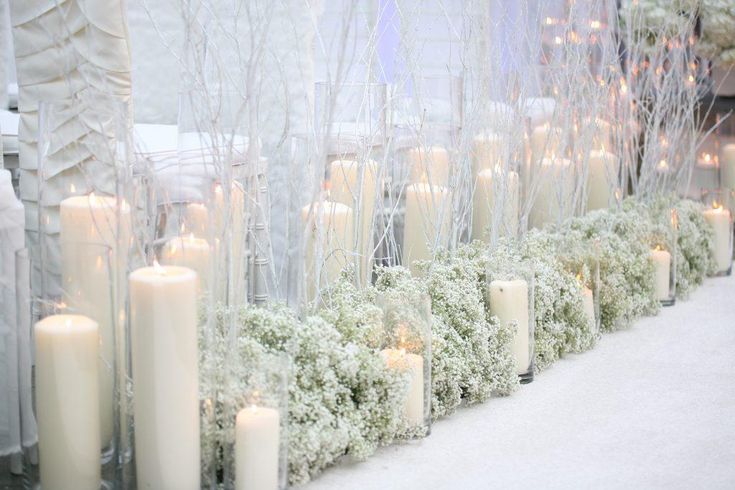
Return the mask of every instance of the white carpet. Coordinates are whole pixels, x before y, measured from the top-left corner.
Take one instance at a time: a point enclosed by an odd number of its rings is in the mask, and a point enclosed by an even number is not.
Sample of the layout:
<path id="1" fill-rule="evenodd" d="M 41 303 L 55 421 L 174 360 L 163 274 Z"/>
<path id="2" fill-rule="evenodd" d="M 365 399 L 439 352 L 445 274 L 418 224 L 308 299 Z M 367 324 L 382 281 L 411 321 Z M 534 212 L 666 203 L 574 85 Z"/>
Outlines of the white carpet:
<path id="1" fill-rule="evenodd" d="M 511 397 L 491 400 L 484 405 L 461 409 L 450 418 L 436 422 L 428 439 L 384 448 L 366 462 L 340 465 L 327 471 L 306 488 L 310 489 L 379 489 L 580 488 L 708 488 L 735 488 L 735 277 L 709 279 L 686 301 L 665 309 L 656 317 L 640 319 L 630 330 L 605 335 L 596 350 L 562 360 Z"/>

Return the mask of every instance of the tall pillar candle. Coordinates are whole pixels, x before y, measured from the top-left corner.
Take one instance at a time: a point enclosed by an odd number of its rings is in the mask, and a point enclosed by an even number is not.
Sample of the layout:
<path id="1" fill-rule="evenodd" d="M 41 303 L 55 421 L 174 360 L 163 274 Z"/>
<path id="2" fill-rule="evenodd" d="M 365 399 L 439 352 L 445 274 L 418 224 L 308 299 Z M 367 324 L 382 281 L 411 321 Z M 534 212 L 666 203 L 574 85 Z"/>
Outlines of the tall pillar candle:
<path id="1" fill-rule="evenodd" d="M 225 235 L 225 227 L 229 227 L 231 242 L 231 254 L 229 258 L 229 289 L 231 296 L 227 298 L 230 304 L 242 304 L 246 297 L 247 287 L 245 280 L 247 267 L 245 252 L 247 235 L 245 199 L 245 192 L 241 183 L 234 181 L 231 186 L 229 197 L 229 209 L 225 208 L 225 201 L 224 190 L 220 184 L 215 187 L 214 197 L 216 212 L 216 218 L 215 243 Z M 224 272 L 228 269 L 224 265 L 225 253 L 226 251 L 219 247 L 217 260 L 222 262 L 218 263 L 217 272 Z M 228 281 L 219 280 L 217 288 L 218 297 L 225 300 L 225 286 Z M 226 211 L 229 211 L 229 220 L 225 221 Z"/>
<path id="2" fill-rule="evenodd" d="M 587 189 L 587 211 L 606 208 L 609 206 L 610 200 L 617 181 L 617 157 L 613 154 L 604 150 L 595 150 L 591 151 L 588 162 Z"/>
<path id="3" fill-rule="evenodd" d="M 97 323 L 88 317 L 77 315 L 52 315 L 35 324 L 34 333 L 36 352 L 35 382 L 41 488 L 59 490 L 99 490 L 101 485 L 100 454 L 99 369 L 99 329 Z"/>
<path id="4" fill-rule="evenodd" d="M 277 409 L 253 405 L 240 410 L 236 416 L 235 453 L 235 468 L 236 490 L 278 490 L 279 464 L 280 416 Z"/>
<path id="5" fill-rule="evenodd" d="M 198 281 L 198 289 L 200 293 L 206 292 L 211 277 L 210 247 L 208 242 L 201 238 L 197 238 L 192 235 L 181 237 L 174 237 L 166 242 L 161 253 L 161 264 L 188 267 L 196 272 Z"/>
<path id="6" fill-rule="evenodd" d="M 489 240 L 489 232 L 495 223 L 500 227 L 496 236 L 517 236 L 520 203 L 519 182 L 518 174 L 513 171 L 509 171 L 503 180 L 501 170 L 484 169 L 477 174 L 476 186 L 473 195 L 473 208 L 472 239 Z M 494 218 L 495 209 L 499 204 L 502 208 L 502 219 Z M 500 181 L 496 185 L 495 181 L 496 176 Z"/>
<path id="7" fill-rule="evenodd" d="M 370 282 L 372 272 L 374 241 L 373 231 L 376 200 L 380 198 L 382 190 L 379 185 L 377 162 L 369 160 L 362 163 L 352 160 L 336 160 L 330 163 L 330 197 L 334 200 L 358 210 L 355 217 L 356 223 L 354 232 L 357 233 L 357 249 L 360 255 L 360 275 L 362 283 L 366 285 Z"/>
<path id="8" fill-rule="evenodd" d="M 332 283 L 337 280 L 344 267 L 350 263 L 350 258 L 355 249 L 353 228 L 354 224 L 353 210 L 348 205 L 332 201 L 314 202 L 302 208 L 302 219 L 307 226 L 305 245 L 305 260 L 304 264 L 308 299 L 315 299 L 318 288 Z"/>
<path id="9" fill-rule="evenodd" d="M 720 152 L 720 157 L 721 187 L 731 190 L 735 190 L 735 143 L 731 143 L 723 146 Z"/>
<path id="10" fill-rule="evenodd" d="M 711 209 L 704 210 L 704 216 L 706 220 L 712 227 L 714 231 L 714 257 L 718 273 L 722 273 L 726 272 L 730 269 L 732 262 L 732 233 L 730 212 L 721 206 Z"/>
<path id="11" fill-rule="evenodd" d="M 425 183 L 433 185 L 448 186 L 450 177 L 450 162 L 449 153 L 447 149 L 441 146 L 432 146 L 428 147 L 419 147 L 408 149 L 408 163 L 410 167 L 411 183 Z"/>
<path id="12" fill-rule="evenodd" d="M 556 223 L 571 215 L 571 207 L 575 184 L 573 170 L 570 160 L 561 158 L 555 159 L 546 158 L 541 161 L 540 174 L 534 183 L 537 187 L 534 202 L 530 214 L 530 225 L 540 228 L 547 223 Z"/>
<path id="13" fill-rule="evenodd" d="M 120 313 L 112 310 L 122 308 L 121 283 L 125 277 L 127 266 L 127 248 L 131 232 L 130 206 L 114 197 L 90 195 L 69 197 L 60 202 L 60 233 L 62 281 L 65 302 L 74 311 L 88 316 L 98 323 L 101 343 L 100 349 L 99 396 L 100 407 L 101 441 L 103 447 L 107 447 L 112 440 L 113 426 L 114 348 L 114 324 Z"/>
<path id="14" fill-rule="evenodd" d="M 197 322 L 197 278 L 194 270 L 176 266 L 161 266 L 138 268 L 129 276 L 130 300 L 130 312 L 136 452 L 135 456 L 138 488 L 149 490 L 194 490 L 200 488 L 200 466 Z"/>
<path id="15" fill-rule="evenodd" d="M 403 264 L 415 272 L 414 262 L 420 260 L 432 260 L 435 248 L 446 246 L 451 226 L 451 203 L 449 191 L 446 187 L 426 184 L 413 184 L 406 187 L 405 191 L 406 199 L 404 226 L 403 253 L 402 251 Z"/>
<path id="16" fill-rule="evenodd" d="M 473 142 L 472 154 L 473 170 L 475 174 L 487 169 L 492 169 L 503 164 L 503 141 L 500 135 L 492 132 L 485 132 L 474 137 Z"/>
<path id="17" fill-rule="evenodd" d="M 594 305 L 594 298 L 592 290 L 586 286 L 582 284 L 582 290 L 583 308 L 585 313 L 587 317 L 594 327 L 596 323 L 596 319 Z"/>
<path id="18" fill-rule="evenodd" d="M 553 127 L 547 124 L 543 124 L 534 128 L 531 133 L 530 144 L 532 158 L 532 162 L 536 163 L 545 158 L 550 158 L 558 156 L 562 140 L 562 132 L 561 128 Z"/>
<path id="19" fill-rule="evenodd" d="M 405 349 L 385 349 L 380 352 L 388 368 L 393 369 L 408 375 L 409 383 L 403 410 L 407 423 L 411 426 L 419 426 L 424 424 L 424 380 L 423 367 L 424 361 L 423 356 L 416 354 L 406 352 Z"/>
<path id="20" fill-rule="evenodd" d="M 492 315 L 496 316 L 501 324 L 506 325 L 512 322 L 516 324 L 516 331 L 514 335 L 512 349 L 516 370 L 519 375 L 527 374 L 531 365 L 531 328 L 529 316 L 529 294 L 527 281 L 520 279 L 513 280 L 493 280 L 489 287 L 489 308 Z"/>
<path id="21" fill-rule="evenodd" d="M 654 266 L 654 283 L 656 299 L 663 301 L 670 299 L 670 285 L 671 263 L 671 255 L 668 251 L 657 248 L 650 251 L 650 255 Z"/>

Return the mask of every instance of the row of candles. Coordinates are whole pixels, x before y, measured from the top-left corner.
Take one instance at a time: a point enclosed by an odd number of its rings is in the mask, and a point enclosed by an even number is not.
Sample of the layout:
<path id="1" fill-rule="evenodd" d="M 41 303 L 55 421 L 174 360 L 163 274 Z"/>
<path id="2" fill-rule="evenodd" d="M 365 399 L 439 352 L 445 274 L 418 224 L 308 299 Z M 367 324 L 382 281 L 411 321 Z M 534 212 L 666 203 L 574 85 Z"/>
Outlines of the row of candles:
<path id="1" fill-rule="evenodd" d="M 110 196 L 73 196 L 61 202 L 62 279 L 72 311 L 85 313 L 53 315 L 38 322 L 35 328 L 37 355 L 37 409 L 42 482 L 53 482 L 53 488 L 100 488 L 100 450 L 111 443 L 113 422 L 113 340 L 119 319 L 111 313 L 119 272 L 128 268 L 113 244 L 129 241 L 130 208 Z M 199 488 L 199 416 L 197 326 L 197 302 L 210 279 L 212 247 L 202 236 L 211 219 L 205 206 L 190 203 L 185 210 L 189 233 L 166 242 L 159 256 L 164 264 L 141 268 L 128 276 L 133 383 L 137 478 L 140 488 Z M 334 279 L 346 261 L 336 259 L 338 245 L 342 251 L 356 235 L 358 243 L 348 251 L 358 250 L 364 279 L 370 269 L 375 194 L 380 182 L 376 163 L 338 160 L 331 162 L 331 200 L 301 210 L 306 221 L 319 212 L 326 233 L 310 230 L 311 250 L 317 246 L 312 240 L 322 240 L 327 280 Z M 448 183 L 450 156 L 445 147 L 428 147 L 408 150 L 414 182 L 406 187 L 404 262 L 431 258 L 431 248 L 425 237 L 448 226 Z M 255 405 L 242 409 L 236 416 L 236 461 L 238 488 L 276 488 L 278 484 L 278 446 L 281 417 L 276 409 Z M 518 375 L 530 382 L 533 371 L 533 279 L 528 276 L 493 279 L 488 286 L 490 311 L 502 322 L 515 324 L 513 351 Z M 493 166 L 499 159 L 498 138 L 486 134 L 475 139 L 477 187 L 473 196 L 478 227 L 472 233 L 484 235 L 492 217 L 493 179 L 499 175 Z M 382 351 L 386 364 L 409 374 L 410 382 L 404 410 L 408 422 L 419 425 L 426 418 L 425 356 L 398 346 Z M 704 215 L 715 231 L 715 253 L 719 272 L 729 271 L 732 259 L 732 217 L 724 197 L 713 198 Z M 589 207 L 604 207 L 611 197 L 611 176 L 616 174 L 617 159 L 601 146 L 591 154 L 588 177 Z M 546 124 L 536 128 L 530 138 L 531 154 L 545 166 L 565 172 L 569 162 L 554 156 L 554 129 Z M 664 302 L 672 296 L 673 250 L 652 249 L 657 297 Z M 517 172 L 509 170 L 503 190 L 509 206 L 504 206 L 502 222 L 517 220 L 521 185 Z M 552 206 L 554 186 L 566 181 L 550 178 L 542 179 L 538 199 L 545 213 Z M 580 285 L 584 307 L 590 321 L 595 322 L 593 293 L 586 283 Z M 241 189 L 234 188 L 231 213 L 241 217 L 244 199 Z M 222 208 L 224 201 L 215 194 L 214 205 Z M 358 217 L 352 215 L 356 200 L 360 200 Z"/>
<path id="2" fill-rule="evenodd" d="M 487 239 L 489 231 L 495 223 L 500 235 L 515 236 L 518 232 L 522 189 L 534 186 L 536 194 L 529 218 L 530 225 L 538 227 L 569 214 L 567 209 L 574 193 L 576 175 L 571 160 L 559 156 L 563 150 L 562 130 L 545 123 L 535 127 L 526 139 L 524 181 L 520 178 L 518 169 L 501 167 L 507 156 L 507 140 L 498 133 L 486 132 L 474 137 L 472 153 L 474 177 L 472 239 Z M 358 251 L 361 258 L 360 271 L 364 280 L 369 278 L 373 245 L 373 231 L 376 199 L 382 195 L 380 171 L 376 162 L 335 159 L 329 163 L 329 192 L 326 199 L 308 204 L 302 208 L 301 216 L 307 228 L 305 268 L 309 299 L 313 299 L 317 289 L 336 279 L 354 251 Z M 446 246 L 452 218 L 451 152 L 441 144 L 408 148 L 403 153 L 410 172 L 409 183 L 401 192 L 405 200 L 405 210 L 403 224 L 402 263 L 413 270 L 416 261 L 431 259 L 433 250 L 439 246 Z M 614 198 L 619 165 L 617 156 L 606 150 L 611 144 L 611 126 L 600 119 L 596 124 L 593 149 L 588 158 L 586 181 L 588 210 L 607 207 Z M 532 184 L 529 176 L 536 161 L 538 177 Z M 496 224 L 495 208 L 498 204 L 502 208 Z"/>
<path id="3" fill-rule="evenodd" d="M 124 331 L 113 307 L 118 281 L 127 269 L 126 253 L 117 253 L 117 244 L 130 243 L 131 207 L 113 197 L 91 195 L 69 197 L 60 203 L 62 280 L 69 313 L 50 315 L 35 324 L 37 417 L 39 430 L 40 474 L 42 488 L 69 489 L 99 489 L 101 484 L 100 455 L 113 441 L 113 425 L 115 337 Z M 209 279 L 212 250 L 207 241 L 192 234 L 167 241 L 160 254 L 165 265 L 138 268 L 128 276 L 130 351 L 132 361 L 136 480 L 139 488 L 172 489 L 200 489 L 200 411 L 198 379 L 198 302 Z M 240 410 L 235 421 L 235 455 L 237 489 L 278 488 L 281 414 L 277 408 L 253 404 Z M 202 229 L 209 219 L 208 210 L 190 206 L 186 208 L 191 228 Z M 241 210 L 244 195 L 233 192 L 232 207 Z"/>

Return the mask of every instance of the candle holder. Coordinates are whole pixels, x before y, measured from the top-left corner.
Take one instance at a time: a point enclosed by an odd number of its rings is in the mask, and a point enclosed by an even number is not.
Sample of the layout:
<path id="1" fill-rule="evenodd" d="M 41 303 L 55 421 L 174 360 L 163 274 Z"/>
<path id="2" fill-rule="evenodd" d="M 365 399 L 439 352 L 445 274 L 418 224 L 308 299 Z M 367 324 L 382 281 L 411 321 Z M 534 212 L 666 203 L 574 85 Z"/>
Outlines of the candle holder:
<path id="1" fill-rule="evenodd" d="M 406 395 L 402 412 L 407 435 L 413 437 L 428 436 L 431 428 L 431 400 L 432 396 L 431 381 L 431 301 L 428 294 L 390 291 L 380 295 L 377 301 L 383 312 L 384 340 L 380 354 L 388 367 L 395 370 L 405 376 L 406 388 Z"/>
<path id="2" fill-rule="evenodd" d="M 522 384 L 533 382 L 535 349 L 534 342 L 535 319 L 534 312 L 534 274 L 530 264 L 524 263 L 514 264 L 492 264 L 488 267 L 487 276 L 487 296 L 490 314 L 496 318 L 504 326 L 510 326 L 514 331 L 513 340 L 511 348 L 515 362 L 516 370 Z"/>
<path id="3" fill-rule="evenodd" d="M 224 431 L 224 444 L 221 450 L 223 466 L 222 470 L 224 489 L 276 488 L 283 489 L 287 487 L 288 462 L 287 458 L 288 440 L 288 374 L 290 370 L 290 360 L 288 356 L 253 352 L 249 359 L 241 358 L 236 361 L 238 371 L 229 375 L 229 382 L 221 394 L 221 402 L 217 408 L 216 419 Z"/>
<path id="4" fill-rule="evenodd" d="M 351 242 L 355 244 L 351 261 L 360 284 L 367 285 L 371 280 L 376 245 L 380 238 L 377 232 L 376 214 L 383 206 L 383 164 L 386 144 L 387 94 L 386 84 L 380 83 L 346 83 L 336 84 L 321 82 L 316 84 L 315 102 L 317 127 L 317 148 L 316 170 L 325 180 L 325 188 L 329 190 L 328 200 L 348 206 L 352 210 L 354 223 Z"/>
<path id="5" fill-rule="evenodd" d="M 41 104 L 39 123 L 38 223 L 31 223 L 31 281 L 35 317 L 42 318 L 57 311 L 89 319 L 94 325 L 99 339 L 98 352 L 99 364 L 95 374 L 99 384 L 95 395 L 98 407 L 94 418 L 98 420 L 101 457 L 101 478 L 108 485 L 125 484 L 129 475 L 131 451 L 127 393 L 128 383 L 128 350 L 125 318 L 126 278 L 133 244 L 132 223 L 135 212 L 131 199 L 133 179 L 129 162 L 130 135 L 128 129 L 127 106 L 117 99 L 89 91 L 65 102 Z"/>
<path id="6" fill-rule="evenodd" d="M 714 244 L 713 257 L 715 264 L 714 276 L 729 276 L 732 272 L 733 246 L 733 219 L 732 208 L 734 204 L 733 192 L 725 189 L 717 189 L 715 190 L 704 190 L 702 194 L 702 200 L 706 208 L 704 212 L 705 219 L 713 229 L 714 233 Z"/>
<path id="7" fill-rule="evenodd" d="M 697 150 L 696 161 L 693 169 L 691 189 L 689 193 L 689 197 L 696 199 L 703 189 L 716 189 L 720 187 L 720 172 L 718 140 L 716 134 L 709 134 L 702 142 Z"/>

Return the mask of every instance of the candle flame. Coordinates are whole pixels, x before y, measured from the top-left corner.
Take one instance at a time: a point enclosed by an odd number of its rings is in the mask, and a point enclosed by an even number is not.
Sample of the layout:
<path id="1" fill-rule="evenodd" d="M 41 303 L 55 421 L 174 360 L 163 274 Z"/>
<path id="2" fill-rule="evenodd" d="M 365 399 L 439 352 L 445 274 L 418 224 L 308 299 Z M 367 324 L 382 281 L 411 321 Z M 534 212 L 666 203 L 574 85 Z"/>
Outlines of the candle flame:
<path id="1" fill-rule="evenodd" d="M 599 29 L 601 26 L 601 22 L 598 20 L 592 20 L 590 23 L 590 27 L 593 29 Z"/>
<path id="2" fill-rule="evenodd" d="M 722 204 L 717 201 L 718 200 L 714 200 L 712 204 L 713 209 L 722 209 Z"/>
<path id="3" fill-rule="evenodd" d="M 156 273 L 160 275 L 166 275 L 166 269 L 160 265 L 158 261 L 154 259 L 153 263 L 153 267 Z"/>
<path id="4" fill-rule="evenodd" d="M 668 169 L 668 163 L 665 161 L 667 160 L 661 159 L 656 167 L 660 170 L 664 170 Z"/>
<path id="5" fill-rule="evenodd" d="M 658 251 L 662 251 L 664 250 L 662 246 L 660 245 L 656 245 L 655 249 L 653 250 Z"/>
<path id="6" fill-rule="evenodd" d="M 74 194 L 75 192 L 76 194 L 76 188 L 74 184 L 72 184 L 74 183 L 70 184 L 70 193 Z"/>
<path id="7" fill-rule="evenodd" d="M 185 235 L 186 229 L 185 223 L 182 223 L 180 227 L 180 232 L 183 236 L 184 233 Z"/>

